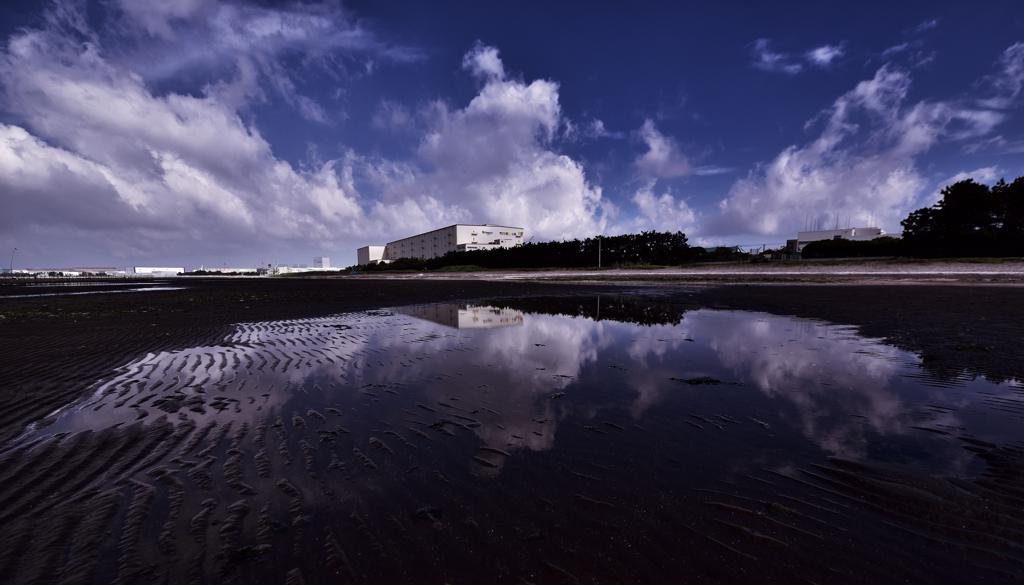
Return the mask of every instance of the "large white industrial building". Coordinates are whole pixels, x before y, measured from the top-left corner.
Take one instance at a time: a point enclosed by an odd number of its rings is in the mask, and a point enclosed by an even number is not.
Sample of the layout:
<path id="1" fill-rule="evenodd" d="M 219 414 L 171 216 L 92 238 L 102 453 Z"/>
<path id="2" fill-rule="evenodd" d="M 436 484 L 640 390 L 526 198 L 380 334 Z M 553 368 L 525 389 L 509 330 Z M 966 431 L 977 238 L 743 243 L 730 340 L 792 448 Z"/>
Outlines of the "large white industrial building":
<path id="1" fill-rule="evenodd" d="M 797 240 L 787 240 L 787 248 L 793 252 L 802 252 L 804 247 L 811 242 L 828 240 L 841 239 L 857 241 L 869 241 L 884 236 L 900 238 L 900 234 L 884 234 L 880 228 L 874 227 L 863 227 L 832 230 L 800 231 L 797 235 Z"/>
<path id="2" fill-rule="evenodd" d="M 146 276 L 163 277 L 174 276 L 185 271 L 183 267 L 128 267 L 124 270 L 127 275 L 142 276 Z"/>
<path id="3" fill-rule="evenodd" d="M 388 243 L 384 246 L 367 246 L 357 250 L 357 259 L 360 265 L 377 261 L 391 262 L 400 258 L 417 258 L 428 259 L 442 256 L 449 252 L 458 251 L 484 250 L 505 247 L 512 247 L 523 243 L 523 228 L 490 224 L 478 225 L 456 224 L 435 230 Z"/>

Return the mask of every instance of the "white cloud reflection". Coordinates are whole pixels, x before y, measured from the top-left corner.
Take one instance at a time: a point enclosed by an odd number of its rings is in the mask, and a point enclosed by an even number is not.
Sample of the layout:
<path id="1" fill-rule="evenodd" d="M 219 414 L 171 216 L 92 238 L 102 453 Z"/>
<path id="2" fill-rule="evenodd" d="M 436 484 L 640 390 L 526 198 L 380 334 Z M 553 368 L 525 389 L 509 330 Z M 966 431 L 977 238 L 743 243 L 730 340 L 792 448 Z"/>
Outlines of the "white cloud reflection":
<path id="1" fill-rule="evenodd" d="M 244 421 L 283 417 L 287 424 L 293 411 L 340 409 L 345 425 L 372 424 L 378 419 L 404 433 L 400 427 L 420 428 L 444 418 L 467 424 L 484 445 L 512 453 L 524 449 L 543 451 L 555 448 L 558 428 L 564 424 L 598 425 L 623 410 L 638 424 L 648 415 L 680 416 L 709 395 L 727 401 L 721 406 L 739 420 L 770 415 L 774 433 L 796 433 L 826 453 L 857 459 L 869 458 L 872 441 L 915 442 L 920 432 L 912 427 L 962 428 L 969 399 L 909 382 L 903 375 L 916 365 L 913 357 L 876 341 L 855 336 L 849 328 L 761 314 L 702 310 L 687 313 L 681 325 L 644 326 L 585 318 L 526 314 L 520 326 L 481 330 L 460 330 L 403 315 L 353 315 L 305 321 L 244 325 L 222 346 L 194 348 L 145 358 L 124 367 L 119 375 L 99 387 L 91 400 L 68 411 L 49 432 L 97 429 L 134 421 L 145 411 L 150 422 L 163 413 L 153 404 L 175 393 L 184 405 L 168 414 L 172 421 L 192 419 L 199 427 L 214 419 Z M 696 386 L 673 381 L 706 376 L 741 386 Z M 934 401 L 949 408 L 919 421 L 922 404 Z M 499 473 L 504 458 L 497 457 L 498 468 L 481 472 Z"/>

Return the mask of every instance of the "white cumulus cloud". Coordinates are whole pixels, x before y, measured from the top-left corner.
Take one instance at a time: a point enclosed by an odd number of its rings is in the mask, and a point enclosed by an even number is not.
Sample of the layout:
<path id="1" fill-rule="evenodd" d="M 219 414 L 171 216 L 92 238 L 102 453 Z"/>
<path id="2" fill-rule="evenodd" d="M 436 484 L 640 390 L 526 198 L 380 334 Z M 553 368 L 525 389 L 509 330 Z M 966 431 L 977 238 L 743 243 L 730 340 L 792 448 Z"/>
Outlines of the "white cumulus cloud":
<path id="1" fill-rule="evenodd" d="M 482 82 L 478 95 L 461 108 L 439 100 L 413 112 L 401 104 L 383 101 L 373 124 L 422 138 L 412 158 L 397 161 L 348 151 L 338 158 L 323 161 L 314 150 L 305 164 L 297 167 L 277 157 L 259 130 L 248 106 L 265 98 L 265 91 L 278 92 L 308 119 L 327 120 L 323 107 L 297 93 L 291 75 L 281 66 L 283 54 L 315 61 L 359 49 L 392 59 L 405 58 L 350 21 L 337 3 L 289 5 L 279 10 L 198 0 L 163 4 L 149 11 L 142 3 L 125 10 L 120 27 L 93 31 L 80 4 L 56 4 L 44 26 L 14 34 L 0 53 L 0 82 L 9 122 L 0 126 L 0 190 L 4 195 L 1 241 L 26 249 L 81 248 L 81 242 L 109 257 L 201 257 L 213 250 L 232 258 L 259 250 L 320 249 L 326 251 L 389 240 L 458 221 L 520 225 L 541 238 L 586 237 L 601 232 L 616 210 L 587 179 L 580 163 L 558 152 L 554 145 L 564 124 L 556 83 L 545 79 L 528 82 L 507 77 L 496 48 L 478 44 L 467 53 L 462 65 Z M 187 38 L 200 39 L 198 47 L 211 50 L 210 63 L 233 60 L 233 66 L 220 72 L 205 72 L 211 80 L 200 92 L 156 92 L 154 79 L 193 67 L 189 50 L 176 61 L 159 44 L 184 46 Z M 131 34 L 148 35 L 160 41 L 131 53 Z"/>
<path id="2" fill-rule="evenodd" d="M 648 147 L 648 151 L 636 159 L 635 164 L 640 173 L 647 176 L 670 178 L 688 175 L 692 170 L 692 166 L 686 156 L 681 153 L 679 146 L 674 139 L 659 132 L 654 123 L 651 119 L 647 119 L 637 133 L 640 138 Z"/>
<path id="3" fill-rule="evenodd" d="M 136 71 L 106 57 L 103 44 L 68 35 L 61 19 L 51 26 L 14 35 L 0 58 L 0 70 L 7 110 L 22 121 L 0 127 L 0 153 L 4 170 L 0 180 L 7 204 L 3 219 L 10 226 L 41 233 L 68 226 L 93 243 L 103 241 L 112 255 L 142 254 L 167 256 L 206 249 L 215 244 L 232 248 L 245 247 L 267 238 L 277 241 L 331 246 L 340 233 L 365 233 L 369 228 L 352 182 L 350 157 L 324 163 L 309 169 L 296 169 L 276 157 L 257 129 L 240 117 L 232 100 L 221 100 L 225 86 L 205 96 L 177 94 L 155 95 Z"/>
<path id="4" fill-rule="evenodd" d="M 668 189 L 660 196 L 656 195 L 654 191 L 656 180 L 653 179 L 636 191 L 631 200 L 637 206 L 641 215 L 637 223 L 641 224 L 640 229 L 647 227 L 652 228 L 657 231 L 668 231 L 672 232 L 681 231 L 688 233 L 693 227 L 696 222 L 697 216 L 684 200 L 677 200 Z"/>
<path id="5" fill-rule="evenodd" d="M 483 84 L 478 94 L 463 108 L 455 108 L 441 101 L 431 103 L 424 113 L 430 128 L 423 138 L 417 153 L 433 167 L 426 172 L 408 165 L 385 162 L 375 163 L 383 205 L 414 201 L 442 206 L 453 219 L 518 226 L 541 238 L 588 237 L 603 230 L 606 215 L 615 209 L 601 196 L 601 189 L 588 183 L 580 163 L 554 150 L 552 143 L 563 120 L 559 101 L 557 84 L 547 80 L 536 80 L 529 83 L 509 78 L 495 48 L 477 44 L 464 58 L 462 66 L 479 78 Z M 379 173 L 381 166 L 390 166 L 393 170 L 387 173 Z M 424 221 L 422 228 L 437 226 Z"/>
<path id="6" fill-rule="evenodd" d="M 494 47 L 486 46 L 478 41 L 474 48 L 465 55 L 463 61 L 463 67 L 472 72 L 475 76 L 489 80 L 503 80 L 505 76 L 504 66 L 500 59 L 498 49 Z"/>

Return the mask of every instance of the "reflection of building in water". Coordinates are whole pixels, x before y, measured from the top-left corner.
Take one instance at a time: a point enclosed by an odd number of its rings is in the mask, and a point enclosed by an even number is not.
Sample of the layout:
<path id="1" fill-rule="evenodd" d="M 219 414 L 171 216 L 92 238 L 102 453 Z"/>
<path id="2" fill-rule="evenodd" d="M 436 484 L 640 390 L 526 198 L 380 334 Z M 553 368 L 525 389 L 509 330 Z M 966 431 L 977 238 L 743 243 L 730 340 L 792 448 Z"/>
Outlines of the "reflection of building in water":
<path id="1" fill-rule="evenodd" d="M 438 305 L 402 308 L 399 312 L 414 317 L 426 320 L 457 329 L 486 329 L 510 326 L 523 326 L 523 312 L 514 309 L 485 306 L 471 306 L 451 304 Z"/>

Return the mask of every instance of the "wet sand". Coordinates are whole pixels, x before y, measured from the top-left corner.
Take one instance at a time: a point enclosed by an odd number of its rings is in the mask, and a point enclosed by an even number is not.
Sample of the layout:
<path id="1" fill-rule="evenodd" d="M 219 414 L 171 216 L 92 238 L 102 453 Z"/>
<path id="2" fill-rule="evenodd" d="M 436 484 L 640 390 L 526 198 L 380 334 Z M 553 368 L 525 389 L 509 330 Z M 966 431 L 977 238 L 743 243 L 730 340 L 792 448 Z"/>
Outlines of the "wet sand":
<path id="1" fill-rule="evenodd" d="M 1024 331 L 1024 288 L 1013 286 L 736 286 L 714 287 L 543 283 L 475 280 L 235 279 L 187 281 L 185 290 L 8 299 L 0 300 L 0 365 L 5 376 L 0 398 L 0 439 L 5 445 L 32 423 L 42 424 L 53 410 L 79 399 L 117 367 L 147 354 L 221 342 L 236 323 L 303 318 L 413 304 L 517 298 L 519 304 L 559 305 L 559 313 L 589 315 L 590 307 L 563 301 L 569 297 L 607 295 L 634 297 L 661 307 L 659 314 L 682 308 L 704 307 L 768 312 L 855 326 L 861 333 L 921 354 L 935 377 L 984 375 L 992 379 L 1024 379 L 1024 351 L 1018 341 Z M 16 569 L 17 582 L 94 582 L 101 575 L 126 583 L 152 577 L 141 564 L 139 535 L 156 505 L 180 541 L 219 531 L 227 555 L 224 566 L 249 562 L 263 553 L 259 548 L 230 548 L 243 521 L 257 519 L 261 542 L 281 528 L 263 510 L 240 501 L 227 507 L 186 502 L 189 518 L 177 518 L 182 508 L 181 478 L 161 466 L 141 475 L 131 473 L 179 448 L 184 455 L 209 443 L 181 473 L 201 487 L 212 477 L 209 450 L 233 439 L 227 460 L 217 461 L 214 476 L 231 476 L 234 445 L 288 432 L 302 436 L 324 416 L 311 412 L 260 428 L 190 427 L 157 421 L 76 434 L 67 439 L 23 443 L 0 459 L 0 575 Z M 787 477 L 766 470 L 741 488 L 729 486 L 699 492 L 704 504 L 723 513 L 717 529 L 736 543 L 684 517 L 674 518 L 684 535 L 671 545 L 648 543 L 663 556 L 675 554 L 670 549 L 703 551 L 693 576 L 720 582 L 741 580 L 764 571 L 747 546 L 782 546 L 765 528 L 745 528 L 748 516 L 765 523 L 781 493 L 808 515 L 833 516 L 879 514 L 910 528 L 907 554 L 934 554 L 933 546 L 958 548 L 989 559 L 980 564 L 986 577 L 998 579 L 1016 576 L 1006 569 L 1020 549 L 1017 523 L 1023 467 L 1019 448 L 981 443 L 967 445 L 989 464 L 988 477 L 976 481 L 938 480 L 835 459 Z M 336 570 L 341 582 L 366 580 L 353 572 L 352 541 L 320 526 L 302 529 L 304 485 L 282 480 L 275 488 L 291 500 L 297 528 L 312 552 Z M 383 531 L 412 531 L 436 521 L 429 509 L 418 519 L 374 525 L 369 509 L 352 513 L 347 531 L 373 553 Z M 580 510 L 571 515 L 613 536 L 617 508 L 593 488 L 577 497 Z M 848 536 L 837 532 L 824 549 L 812 548 L 823 521 L 811 519 L 798 530 L 785 528 L 809 544 L 789 548 L 813 565 L 813 549 L 824 555 Z M 392 455 L 370 440 L 355 456 L 367 469 L 336 469 L 367 482 Z M 538 582 L 574 582 L 584 576 L 555 557 Z M 114 557 L 97 552 L 113 520 L 120 529 Z M 836 580 L 847 582 L 869 577 L 851 572 L 860 566 L 837 557 Z M 629 552 L 636 571 L 658 581 L 670 578 L 644 563 L 645 554 Z M 314 445 L 301 443 L 292 467 L 308 469 Z M 611 425 L 602 432 L 580 431 L 587 440 L 624 429 Z M 98 490 L 99 478 L 120 478 L 115 489 Z M 380 435 L 396 452 L 407 445 L 396 436 Z M 575 476 L 587 487 L 600 469 Z M 481 503 L 492 497 L 485 489 L 472 488 Z M 236 482 L 230 488 L 243 497 L 249 486 Z M 437 543 L 431 545 L 441 557 L 451 553 Z M 289 573 L 288 582 L 302 582 L 302 575 Z M 591 520 L 594 514 L 609 515 L 602 523 Z M 495 461 L 493 453 L 481 453 L 481 460 Z M 973 568 L 955 577 L 969 580 Z M 420 437 L 399 428 L 410 441 Z M 616 554 L 610 536 L 607 554 Z M 437 474 L 437 486 L 450 480 Z M 532 543 L 532 532 L 519 539 Z"/>

